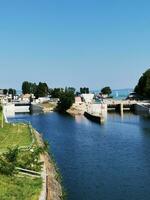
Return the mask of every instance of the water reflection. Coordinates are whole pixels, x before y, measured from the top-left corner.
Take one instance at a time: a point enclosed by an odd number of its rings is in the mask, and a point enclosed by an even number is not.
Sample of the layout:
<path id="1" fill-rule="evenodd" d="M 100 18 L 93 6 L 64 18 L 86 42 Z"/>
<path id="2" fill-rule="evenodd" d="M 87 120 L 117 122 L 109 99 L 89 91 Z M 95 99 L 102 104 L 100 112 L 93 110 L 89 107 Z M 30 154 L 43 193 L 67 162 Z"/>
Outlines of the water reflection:
<path id="1" fill-rule="evenodd" d="M 18 118 L 30 120 L 34 127 L 38 130 L 43 133 L 43 137 L 49 141 L 54 155 L 63 176 L 64 185 L 67 188 L 69 200 L 150 200 L 150 192 L 149 188 L 150 182 L 150 127 L 149 118 L 140 117 L 129 113 L 124 113 L 123 118 L 118 114 L 108 114 L 108 118 L 105 124 L 101 126 L 88 120 L 83 116 L 78 116 L 72 117 L 60 115 L 56 113 L 51 114 L 35 116 L 23 116 Z"/>

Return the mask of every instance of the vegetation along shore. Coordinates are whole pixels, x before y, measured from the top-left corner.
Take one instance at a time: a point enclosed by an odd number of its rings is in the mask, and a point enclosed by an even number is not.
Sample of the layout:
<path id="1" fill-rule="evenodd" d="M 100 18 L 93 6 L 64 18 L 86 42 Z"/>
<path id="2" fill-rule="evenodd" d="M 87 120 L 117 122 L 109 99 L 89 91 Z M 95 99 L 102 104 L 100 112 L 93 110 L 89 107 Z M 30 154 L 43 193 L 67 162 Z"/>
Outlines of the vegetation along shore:
<path id="1" fill-rule="evenodd" d="M 0 117 L 0 123 L 2 127 L 0 129 L 0 191 L 0 200 L 13 200 L 11 199 L 19 200 L 45 200 L 43 199 L 52 200 L 58 200 L 62 199 L 62 188 L 58 178 L 59 176 L 52 160 L 48 153 L 48 144 L 43 141 L 39 133 L 30 126 L 32 125 L 25 123 L 6 123 L 3 119 L 3 114 L 1 110 Z"/>

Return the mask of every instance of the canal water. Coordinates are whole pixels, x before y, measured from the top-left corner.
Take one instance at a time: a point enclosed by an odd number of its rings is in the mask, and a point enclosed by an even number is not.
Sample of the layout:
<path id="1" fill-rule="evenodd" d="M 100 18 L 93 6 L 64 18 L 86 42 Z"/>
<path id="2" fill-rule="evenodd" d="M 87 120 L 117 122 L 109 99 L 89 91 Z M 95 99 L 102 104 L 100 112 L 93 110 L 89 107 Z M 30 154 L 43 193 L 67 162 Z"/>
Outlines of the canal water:
<path id="1" fill-rule="evenodd" d="M 68 194 L 68 200 L 150 200 L 150 119 L 131 114 L 126 114 L 122 117 L 116 114 L 109 114 L 107 122 L 103 125 L 96 124 L 90 121 L 83 116 L 72 117 L 65 115 L 61 115 L 57 113 L 49 113 L 51 114 L 35 115 L 18 115 L 15 120 L 27 120 L 31 122 L 34 128 L 36 128 L 42 134 L 44 139 L 49 141 L 53 153 L 58 166 L 63 177 L 63 182 Z"/>

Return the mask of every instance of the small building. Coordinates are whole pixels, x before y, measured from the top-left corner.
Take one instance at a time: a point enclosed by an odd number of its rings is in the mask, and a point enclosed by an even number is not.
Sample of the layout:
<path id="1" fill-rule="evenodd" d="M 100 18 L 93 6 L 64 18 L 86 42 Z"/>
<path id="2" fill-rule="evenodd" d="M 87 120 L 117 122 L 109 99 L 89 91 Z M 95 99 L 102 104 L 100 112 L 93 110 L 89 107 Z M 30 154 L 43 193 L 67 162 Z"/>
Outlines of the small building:
<path id="1" fill-rule="evenodd" d="M 75 103 L 78 104 L 82 103 L 82 100 L 80 96 L 76 96 L 78 97 L 75 97 Z"/>
<path id="2" fill-rule="evenodd" d="M 84 102 L 87 103 L 92 103 L 92 102 L 94 98 L 94 94 L 90 93 L 88 94 L 81 94 L 81 96 Z"/>
<path id="3" fill-rule="evenodd" d="M 20 96 L 21 101 L 23 101 L 29 103 L 31 98 L 31 94 L 24 94 Z"/>

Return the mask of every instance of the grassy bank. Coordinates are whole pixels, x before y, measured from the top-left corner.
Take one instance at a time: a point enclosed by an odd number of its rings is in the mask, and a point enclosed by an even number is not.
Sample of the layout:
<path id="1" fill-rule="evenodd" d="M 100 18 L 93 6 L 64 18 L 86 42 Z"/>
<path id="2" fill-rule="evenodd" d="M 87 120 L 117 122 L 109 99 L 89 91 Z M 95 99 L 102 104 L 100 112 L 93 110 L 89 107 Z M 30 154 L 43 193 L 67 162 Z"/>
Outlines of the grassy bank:
<path id="1" fill-rule="evenodd" d="M 1 173 L 0 174 L 0 200 L 38 200 L 39 196 L 42 186 L 42 179 L 40 178 L 34 178 L 27 175 L 13 174 L 15 175 L 9 176 L 5 175 Z M 21 147 L 27 147 L 31 145 L 33 140 L 29 126 L 26 124 L 10 124 L 4 123 L 4 127 L 2 129 L 0 126 L 0 151 L 1 155 L 4 152 L 8 151 L 8 148 L 13 148 L 17 146 L 20 148 Z M 20 150 L 19 155 L 19 159 L 24 159 L 21 161 L 25 161 L 25 158 L 30 160 L 31 156 L 32 156 L 30 150 L 21 152 Z M 2 113 L 0 113 L 0 125 L 1 123 L 2 117 Z M 35 142 L 34 144 L 34 148 L 36 148 L 37 144 Z M 33 156 L 31 160 L 35 160 Z"/>
<path id="2" fill-rule="evenodd" d="M 20 177 L 16 176 L 12 177 L 1 175 L 0 176 L 0 200 L 38 200 L 41 189 L 42 181 L 40 178 L 33 178 L 24 176 Z"/>
<path id="3" fill-rule="evenodd" d="M 0 152 L 6 151 L 9 146 L 10 148 L 16 146 L 21 147 L 25 146 L 29 146 L 32 142 L 32 137 L 30 131 L 30 130 L 27 124 L 8 124 L 4 123 L 4 128 L 0 128 Z"/>

